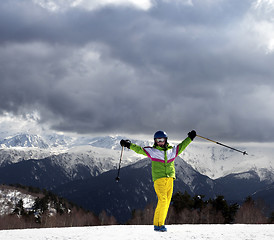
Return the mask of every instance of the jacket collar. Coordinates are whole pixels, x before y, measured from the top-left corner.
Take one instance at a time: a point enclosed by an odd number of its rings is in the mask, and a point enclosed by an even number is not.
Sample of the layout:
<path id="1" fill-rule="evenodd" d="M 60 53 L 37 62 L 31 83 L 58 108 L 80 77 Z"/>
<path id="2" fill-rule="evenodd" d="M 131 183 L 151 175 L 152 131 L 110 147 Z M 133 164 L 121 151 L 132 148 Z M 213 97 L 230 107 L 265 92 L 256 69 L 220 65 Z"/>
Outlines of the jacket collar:
<path id="1" fill-rule="evenodd" d="M 173 148 L 169 145 L 168 141 L 164 147 L 161 147 L 155 144 L 154 143 L 153 148 L 157 148 L 156 149 L 164 151 L 170 148 Z"/>

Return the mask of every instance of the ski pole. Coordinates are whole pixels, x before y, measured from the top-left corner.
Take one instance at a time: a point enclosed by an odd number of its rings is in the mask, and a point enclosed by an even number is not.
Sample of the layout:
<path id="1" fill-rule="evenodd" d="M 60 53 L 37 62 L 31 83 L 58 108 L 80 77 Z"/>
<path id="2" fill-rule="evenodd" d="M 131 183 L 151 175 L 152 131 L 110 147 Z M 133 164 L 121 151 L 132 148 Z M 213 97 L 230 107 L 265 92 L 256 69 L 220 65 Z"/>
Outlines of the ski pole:
<path id="1" fill-rule="evenodd" d="M 118 171 L 116 179 L 115 177 L 116 182 L 119 182 L 120 178 L 120 176 L 119 178 L 121 164 L 122 158 L 124 147 L 123 145 L 122 148 L 120 158 Z"/>
<path id="2" fill-rule="evenodd" d="M 196 136 L 201 138 L 212 142 L 220 145 L 231 149 L 237 151 L 241 153 L 243 153 L 243 155 L 248 155 L 246 151 L 244 151 L 244 152 L 234 148 L 221 143 L 210 139 L 208 138 L 203 137 L 199 135 L 196 135 Z"/>

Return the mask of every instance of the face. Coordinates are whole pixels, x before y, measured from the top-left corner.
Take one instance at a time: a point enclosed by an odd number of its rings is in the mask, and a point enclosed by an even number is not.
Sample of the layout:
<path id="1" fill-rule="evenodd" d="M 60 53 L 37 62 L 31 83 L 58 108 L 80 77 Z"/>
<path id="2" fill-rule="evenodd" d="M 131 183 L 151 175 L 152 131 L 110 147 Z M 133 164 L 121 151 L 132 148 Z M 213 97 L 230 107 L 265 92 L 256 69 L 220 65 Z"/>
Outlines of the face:
<path id="1" fill-rule="evenodd" d="M 156 138 L 155 141 L 158 146 L 163 147 L 166 143 L 166 138 Z"/>

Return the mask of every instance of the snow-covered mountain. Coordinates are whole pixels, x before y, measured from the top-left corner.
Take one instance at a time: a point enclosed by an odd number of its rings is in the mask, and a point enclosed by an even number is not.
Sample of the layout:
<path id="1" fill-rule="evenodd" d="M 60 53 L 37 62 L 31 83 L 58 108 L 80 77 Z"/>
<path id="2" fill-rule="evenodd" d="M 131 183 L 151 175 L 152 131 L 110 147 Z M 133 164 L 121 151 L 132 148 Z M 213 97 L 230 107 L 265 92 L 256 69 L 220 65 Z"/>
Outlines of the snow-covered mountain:
<path id="1" fill-rule="evenodd" d="M 33 148 L 25 148 L 19 147 L 21 148 L 1 148 L 0 151 L 0 167 L 3 167 L 7 165 L 31 159 L 42 159 L 50 156 L 53 155 L 61 153 L 60 151 L 52 151 L 47 149 Z"/>
<path id="2" fill-rule="evenodd" d="M 257 172 L 262 181 L 267 180 L 274 181 L 273 175 L 274 171 L 274 149 L 272 144 L 264 143 L 258 145 L 254 143 L 244 144 L 237 144 L 237 146 L 230 144 L 232 146 L 239 148 L 244 151 L 247 151 L 248 155 L 243 155 L 230 149 L 207 142 L 201 141 L 195 139 L 186 149 L 182 154 L 181 157 L 197 171 L 213 179 L 216 179 L 231 174 L 245 172 L 251 170 Z M 126 139 L 126 137 L 116 136 L 105 136 L 103 137 L 77 139 L 74 143 L 76 145 L 90 145 L 95 147 L 111 149 L 121 151 L 120 140 L 122 139 Z M 146 140 L 142 141 L 143 140 L 130 139 L 132 142 L 141 146 L 153 146 L 153 141 Z M 170 142 L 171 145 L 175 145 L 180 142 Z M 138 156 L 133 153 L 132 156 Z M 144 158 L 143 156 L 139 156 L 139 158 Z"/>
<path id="3" fill-rule="evenodd" d="M 36 135 L 21 134 L 13 137 L 10 137 L 0 141 L 1 145 L 0 152 L 0 167 L 3 167 L 9 164 L 16 163 L 25 160 L 50 158 L 57 165 L 63 168 L 68 176 L 72 176 L 72 174 L 79 165 L 87 167 L 90 171 L 91 176 L 96 175 L 109 170 L 117 168 L 119 162 L 121 151 L 120 140 L 123 138 L 119 136 L 114 137 L 110 136 L 90 138 L 91 137 L 84 137 L 74 138 L 56 134 L 52 135 L 45 135 L 44 137 Z M 125 148 L 123 155 L 122 166 L 125 166 L 144 157 L 139 155 Z"/>
<path id="4" fill-rule="evenodd" d="M 105 148 L 110 149 L 119 150 L 121 149 L 120 142 L 121 139 L 127 139 L 126 137 L 118 136 L 106 136 L 102 137 L 96 137 L 89 140 L 88 144 L 95 147 Z M 141 140 L 133 140 L 135 144 L 143 146 L 151 146 L 153 143 L 153 141 Z M 87 142 L 86 139 L 85 141 Z"/>
<path id="5" fill-rule="evenodd" d="M 35 147 L 39 148 L 44 149 L 48 148 L 49 146 L 40 136 L 36 135 L 22 134 L 20 134 L 15 136 L 6 138 L 1 141 L 0 142 L 0 146 L 9 148 L 12 147 Z"/>
<path id="6" fill-rule="evenodd" d="M 60 134 L 48 134 L 43 136 L 26 134 L 21 134 L 0 140 L 0 166 L 10 163 L 14 163 L 22 160 L 35 159 L 40 159 L 54 155 L 59 157 L 55 157 L 56 161 L 60 158 L 59 164 L 64 160 L 64 165 L 68 168 L 76 163 L 76 159 L 83 164 L 89 164 L 88 160 L 93 154 L 95 159 L 101 159 L 100 164 L 105 166 L 101 166 L 102 171 L 106 171 L 117 167 L 120 151 L 121 151 L 120 140 L 127 138 L 120 136 L 112 136 L 90 137 L 86 136 L 76 137 L 71 137 Z M 180 156 L 197 171 L 213 179 L 216 179 L 231 174 L 251 171 L 255 171 L 259 176 L 262 181 L 267 180 L 274 182 L 274 149 L 272 145 L 264 143 L 260 144 L 238 144 L 234 146 L 246 152 L 250 155 L 243 155 L 239 153 L 212 143 L 201 141 L 195 139 Z M 144 157 L 126 149 L 122 160 L 124 164 L 134 162 L 135 160 L 144 158 Z M 129 139 L 133 142 L 141 146 L 151 146 L 154 141 Z M 172 145 L 178 144 L 178 142 L 171 142 Z M 108 159 L 106 162 L 104 159 Z"/>
<path id="7" fill-rule="evenodd" d="M 114 180 L 116 176 L 121 152 L 120 140 L 125 137 L 118 136 L 90 137 L 66 137 L 62 135 L 33 136 L 21 135 L 9 138 L 5 140 L 0 151 L 0 183 L 19 183 L 25 185 L 31 185 L 52 190 L 91 210 L 95 208 L 100 212 L 103 208 L 119 217 L 119 211 L 127 206 L 129 216 L 133 206 L 140 209 L 150 202 L 156 201 L 151 178 L 151 165 L 147 158 L 125 148 L 123 155 L 120 176 L 123 182 L 117 185 Z M 220 194 L 231 200 L 243 200 L 246 196 L 263 189 L 267 189 L 274 181 L 273 161 L 274 149 L 269 144 L 237 146 L 250 155 L 242 155 L 237 152 L 210 143 L 194 140 L 180 156 L 176 161 L 176 168 L 177 178 L 174 190 L 187 191 L 192 194 L 201 194 L 211 197 Z M 152 145 L 154 142 L 129 139 L 134 143 L 143 146 Z M 128 194 L 134 198 L 129 201 Z M 172 146 L 178 142 L 171 142 Z M 39 147 L 40 142 L 44 148 Z"/>
<path id="8" fill-rule="evenodd" d="M 72 148 L 65 152 L 49 155 L 45 157 L 36 159 L 32 158 L 22 160 L 18 158 L 11 160 L 12 156 L 8 154 L 11 153 L 11 149 L 2 150 L 4 158 L 4 160 L 0 166 L 0 182 L 8 184 L 13 183 L 13 184 L 18 183 L 25 185 L 32 185 L 39 187 L 50 189 L 60 184 L 66 183 L 70 181 L 89 178 L 118 167 L 120 156 L 120 151 L 89 146 L 78 146 Z M 123 158 L 121 165 L 123 167 L 137 161 L 139 156 L 134 155 L 131 151 L 124 151 Z M 41 152 L 37 153 L 36 149 L 28 150 L 28 152 L 13 149 L 12 154 L 17 157 L 21 154 L 30 154 L 34 157 L 44 154 L 48 154 L 51 152 Z"/>
<path id="9" fill-rule="evenodd" d="M 74 171 L 75 167 L 79 165 L 86 166 L 90 171 L 91 176 L 95 176 L 104 172 L 108 171 L 112 169 L 117 169 L 120 159 L 121 150 L 115 150 L 103 148 L 94 147 L 90 145 L 86 145 L 84 146 L 76 146 L 71 148 L 66 152 L 51 156 L 51 160 L 57 165 L 61 167 L 66 170 L 67 174 L 72 177 L 71 173 Z M 125 166 L 137 161 L 141 158 L 137 155 L 130 151 L 126 150 L 123 152 L 122 166 Z"/>
<path id="10" fill-rule="evenodd" d="M 41 137 L 42 138 L 43 138 L 46 143 L 47 141 L 48 146 L 52 148 L 68 148 L 72 146 L 73 146 L 74 142 L 76 138 L 75 137 L 67 136 L 66 135 L 53 133 L 54 134 L 47 134 Z"/>
<path id="11" fill-rule="evenodd" d="M 11 136 L 7 137 L 3 139 L 0 139 L 0 147 L 3 148 L 28 147 L 28 148 L 33 147 L 45 149 L 50 148 L 64 148 L 68 149 L 77 146 L 83 146 L 88 145 L 96 147 L 109 149 L 116 150 L 121 150 L 120 141 L 122 139 L 126 139 L 126 137 L 118 136 L 106 136 L 94 137 L 84 136 L 74 137 L 68 136 L 61 134 L 46 134 L 42 136 L 40 135 L 35 135 L 24 133 Z M 144 146 L 152 145 L 154 141 L 132 140 L 137 144 Z"/>
<path id="12" fill-rule="evenodd" d="M 38 135 L 25 133 L 21 133 L 16 135 L 7 137 L 3 139 L 0 139 L 0 144 L 1 148 L 13 148 L 20 147 L 33 148 L 46 149 L 60 147 L 67 148 L 72 146 L 73 145 L 74 145 L 75 138 L 59 134 L 42 135 L 44 136 Z"/>
<path id="13" fill-rule="evenodd" d="M 267 180 L 274 181 L 273 175 L 274 171 L 274 149 L 272 144 L 265 143 L 259 144 L 250 143 L 248 144 L 237 144 L 237 146 L 230 144 L 232 146 L 239 148 L 244 151 L 248 152 L 248 155 L 242 155 L 242 154 L 226 148 L 211 143 L 195 141 L 194 142 L 189 145 L 182 155 L 183 159 L 201 173 L 208 176 L 213 179 L 217 179 L 225 176 L 230 174 L 246 172 L 251 170 L 257 172 L 259 176 L 262 181 Z"/>

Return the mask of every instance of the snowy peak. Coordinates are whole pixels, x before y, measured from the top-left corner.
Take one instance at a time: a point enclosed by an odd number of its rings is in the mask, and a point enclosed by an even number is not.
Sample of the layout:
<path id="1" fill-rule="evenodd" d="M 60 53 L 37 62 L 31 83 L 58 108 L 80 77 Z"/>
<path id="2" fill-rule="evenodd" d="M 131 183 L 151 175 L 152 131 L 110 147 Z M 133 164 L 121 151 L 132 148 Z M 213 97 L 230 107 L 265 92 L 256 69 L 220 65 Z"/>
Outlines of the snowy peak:
<path id="1" fill-rule="evenodd" d="M 33 135 L 24 133 L 13 136 L 0 140 L 0 147 L 5 148 L 13 148 L 17 147 L 34 148 L 32 147 L 43 149 L 60 147 L 69 149 L 76 146 L 83 146 L 87 145 L 95 147 L 116 150 L 121 150 L 121 146 L 120 143 L 121 139 L 127 139 L 126 137 L 118 136 L 112 136 L 90 137 L 70 137 L 65 135 L 57 134 L 50 134 L 41 136 L 37 135 Z M 143 146 L 151 145 L 152 142 L 136 140 L 131 140 L 137 144 Z"/>
<path id="2" fill-rule="evenodd" d="M 36 148 L 43 149 L 60 147 L 69 147 L 73 145 L 75 140 L 71 137 L 65 136 L 66 135 L 55 134 L 47 135 L 43 136 L 23 133 L 17 135 L 8 137 L 0 141 L 0 144 L 1 148 L 14 148 L 18 147 L 31 148 Z"/>
<path id="3" fill-rule="evenodd" d="M 110 136 L 104 136 L 104 137 L 86 138 L 81 138 L 78 140 L 78 144 L 85 145 L 90 145 L 94 147 L 98 147 L 103 148 L 116 150 L 121 149 L 120 142 L 123 137 L 119 136 L 114 136 L 116 137 Z"/>
<path id="4" fill-rule="evenodd" d="M 74 138 L 65 135 L 59 134 L 51 134 L 49 135 L 45 135 L 43 138 L 50 147 L 60 147 L 60 146 L 64 147 L 68 147 L 72 146 L 75 140 Z"/>
<path id="5" fill-rule="evenodd" d="M 33 147 L 45 149 L 49 147 L 49 145 L 45 142 L 43 138 L 37 135 L 24 134 L 20 134 L 12 137 L 6 138 L 4 140 L 0 141 L 0 145 L 2 148 L 23 147 Z"/>
<path id="6" fill-rule="evenodd" d="M 88 138 L 82 138 L 76 141 L 80 144 L 84 145 L 82 144 L 90 145 L 94 147 L 107 148 L 107 149 L 120 150 L 121 148 L 120 141 L 123 139 L 128 139 L 127 137 L 119 136 L 100 136 L 102 137 Z M 142 146 L 146 146 L 151 145 L 154 143 L 151 141 L 133 140 L 131 141 L 135 143 L 136 144 Z"/>

